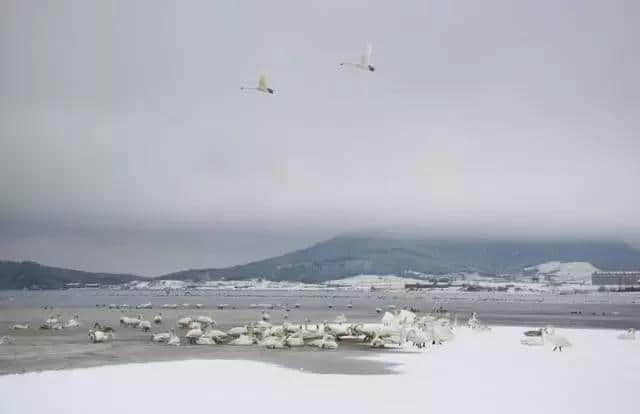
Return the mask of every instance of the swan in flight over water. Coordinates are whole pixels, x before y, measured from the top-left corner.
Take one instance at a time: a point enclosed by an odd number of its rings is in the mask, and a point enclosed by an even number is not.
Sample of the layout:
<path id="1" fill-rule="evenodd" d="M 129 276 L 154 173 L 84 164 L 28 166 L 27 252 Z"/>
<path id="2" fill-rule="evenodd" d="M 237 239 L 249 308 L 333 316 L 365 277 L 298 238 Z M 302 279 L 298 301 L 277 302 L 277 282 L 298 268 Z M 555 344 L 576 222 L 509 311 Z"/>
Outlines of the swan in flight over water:
<path id="1" fill-rule="evenodd" d="M 371 65 L 371 58 L 372 48 L 371 44 L 367 44 L 363 53 L 361 57 L 361 61 L 359 63 L 349 62 L 344 62 L 340 63 L 340 67 L 346 65 L 355 67 L 355 68 L 371 72 L 375 72 L 375 67 Z"/>
<path id="2" fill-rule="evenodd" d="M 268 84 L 266 76 L 264 73 L 261 73 L 259 78 L 258 87 L 245 87 L 243 86 L 239 89 L 244 90 L 254 90 L 265 93 L 270 94 L 274 94 L 274 90 L 268 86 Z"/>

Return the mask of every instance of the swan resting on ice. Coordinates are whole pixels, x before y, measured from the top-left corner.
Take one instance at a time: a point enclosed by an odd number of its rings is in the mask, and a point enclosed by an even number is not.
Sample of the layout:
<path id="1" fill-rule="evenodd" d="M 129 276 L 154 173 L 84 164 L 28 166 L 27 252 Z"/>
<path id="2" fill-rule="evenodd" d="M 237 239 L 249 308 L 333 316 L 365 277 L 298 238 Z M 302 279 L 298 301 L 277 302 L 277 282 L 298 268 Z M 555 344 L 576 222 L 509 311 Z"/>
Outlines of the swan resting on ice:
<path id="1" fill-rule="evenodd" d="M 147 320 L 143 320 L 138 324 L 139 328 L 141 328 L 143 332 L 149 332 L 151 329 L 151 322 Z"/>
<path id="2" fill-rule="evenodd" d="M 113 333 L 111 332 L 106 332 L 99 330 L 90 329 L 88 335 L 91 342 L 96 343 L 100 343 L 107 342 L 113 339 Z"/>
<path id="3" fill-rule="evenodd" d="M 309 345 L 315 347 L 317 347 L 323 349 L 329 349 L 334 350 L 338 348 L 338 345 L 334 338 L 328 335 L 324 335 L 321 339 L 317 339 L 310 342 Z"/>
<path id="4" fill-rule="evenodd" d="M 200 328 L 193 328 L 195 329 L 190 329 L 185 336 L 191 344 L 196 344 L 197 340 L 204 334 Z"/>
<path id="5" fill-rule="evenodd" d="M 195 340 L 195 344 L 198 345 L 215 345 L 216 343 L 212 338 L 204 336 L 200 336 Z"/>
<path id="6" fill-rule="evenodd" d="M 66 328 L 75 328 L 80 327 L 79 317 L 76 313 L 73 318 L 68 321 L 64 326 Z"/>
<path id="7" fill-rule="evenodd" d="M 14 341 L 13 337 L 7 336 L 3 336 L 1 337 L 0 338 L 0 345 L 7 344 L 13 344 L 14 342 Z"/>
<path id="8" fill-rule="evenodd" d="M 174 332 L 172 328 L 170 331 L 170 336 L 168 341 L 167 342 L 168 345 L 175 346 L 179 346 L 180 344 L 180 339 Z"/>
<path id="9" fill-rule="evenodd" d="M 563 336 L 556 334 L 554 327 L 548 327 L 543 329 L 542 333 L 543 339 L 545 339 L 553 345 L 554 345 L 553 351 L 559 350 L 561 353 L 563 347 L 570 347 L 571 343 Z"/>
<path id="10" fill-rule="evenodd" d="M 623 340 L 634 340 L 636 337 L 636 332 L 635 328 L 630 328 L 626 331 L 618 335 L 617 338 Z"/>
<path id="11" fill-rule="evenodd" d="M 191 317 L 183 317 L 177 321 L 177 326 L 184 329 L 189 327 L 193 320 Z"/>
<path id="12" fill-rule="evenodd" d="M 230 345 L 238 345 L 243 346 L 256 344 L 257 343 L 257 339 L 244 334 L 242 334 L 235 339 L 229 342 Z"/>

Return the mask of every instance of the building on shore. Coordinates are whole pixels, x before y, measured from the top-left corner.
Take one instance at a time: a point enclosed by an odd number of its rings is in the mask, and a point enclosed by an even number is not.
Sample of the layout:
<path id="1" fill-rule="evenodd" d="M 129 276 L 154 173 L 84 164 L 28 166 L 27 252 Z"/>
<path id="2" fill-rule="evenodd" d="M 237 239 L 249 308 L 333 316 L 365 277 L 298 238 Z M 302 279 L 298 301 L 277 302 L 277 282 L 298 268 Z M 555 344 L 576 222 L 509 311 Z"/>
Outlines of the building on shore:
<path id="1" fill-rule="evenodd" d="M 597 286 L 614 285 L 624 285 L 628 286 L 635 285 L 640 285 L 640 271 L 603 271 L 601 272 L 594 272 L 592 275 L 592 284 Z"/>

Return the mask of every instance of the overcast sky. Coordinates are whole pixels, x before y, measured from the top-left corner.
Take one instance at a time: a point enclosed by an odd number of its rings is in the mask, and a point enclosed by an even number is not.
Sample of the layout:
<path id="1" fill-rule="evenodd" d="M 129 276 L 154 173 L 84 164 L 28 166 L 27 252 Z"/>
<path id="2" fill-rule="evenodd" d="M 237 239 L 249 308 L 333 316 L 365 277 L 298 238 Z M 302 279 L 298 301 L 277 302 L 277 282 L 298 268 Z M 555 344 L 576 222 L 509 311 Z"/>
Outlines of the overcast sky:
<path id="1" fill-rule="evenodd" d="M 418 230 L 428 234 L 486 237 L 582 237 L 640 240 L 640 1 L 556 0 L 286 1 L 37 1 L 5 0 L 0 5 L 0 259 L 28 259 L 80 269 L 129 272 L 153 275 L 184 268 L 226 266 L 281 253 L 345 232 L 365 229 Z M 338 67 L 343 59 L 357 60 L 367 41 L 373 45 L 374 74 Z M 255 85 L 260 71 L 267 72 L 275 96 L 239 90 L 240 85 Z"/>

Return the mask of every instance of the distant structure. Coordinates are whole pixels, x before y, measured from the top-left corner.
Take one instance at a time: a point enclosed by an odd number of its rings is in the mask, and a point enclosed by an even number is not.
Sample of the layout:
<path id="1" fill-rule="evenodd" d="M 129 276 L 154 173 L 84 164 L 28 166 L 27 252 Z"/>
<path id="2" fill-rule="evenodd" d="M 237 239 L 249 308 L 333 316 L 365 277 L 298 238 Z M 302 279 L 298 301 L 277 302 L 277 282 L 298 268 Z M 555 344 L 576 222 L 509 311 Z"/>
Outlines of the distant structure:
<path id="1" fill-rule="evenodd" d="M 404 288 L 408 290 L 416 290 L 427 289 L 442 288 L 451 287 L 451 279 L 447 277 L 441 277 L 439 278 L 429 278 L 427 282 L 423 283 L 419 282 L 413 283 L 404 283 Z"/>
<path id="2" fill-rule="evenodd" d="M 640 271 L 614 271 L 608 272 L 594 272 L 592 275 L 592 284 L 600 286 L 609 285 L 640 285 Z"/>

